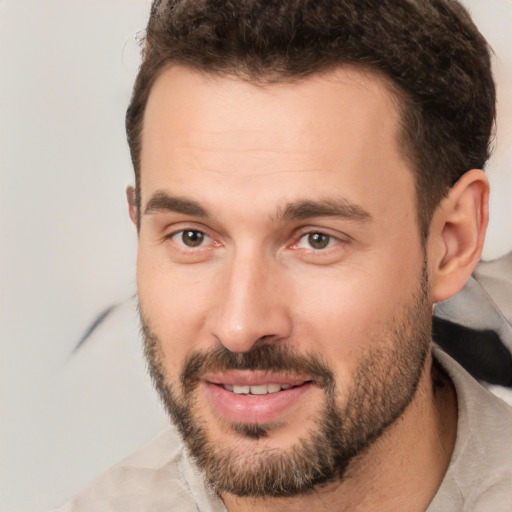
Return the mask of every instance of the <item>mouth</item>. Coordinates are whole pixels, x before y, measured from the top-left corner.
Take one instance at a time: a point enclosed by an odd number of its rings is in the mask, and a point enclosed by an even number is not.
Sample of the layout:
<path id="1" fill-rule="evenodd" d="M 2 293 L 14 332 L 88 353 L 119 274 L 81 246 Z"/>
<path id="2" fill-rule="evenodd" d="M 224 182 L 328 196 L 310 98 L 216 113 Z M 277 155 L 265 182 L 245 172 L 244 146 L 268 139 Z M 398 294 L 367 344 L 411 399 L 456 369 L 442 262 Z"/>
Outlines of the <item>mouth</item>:
<path id="1" fill-rule="evenodd" d="M 242 424 L 259 424 L 278 421 L 284 419 L 291 411 L 302 403 L 305 395 L 317 387 L 312 379 L 276 375 L 270 375 L 252 371 L 241 371 L 231 373 L 215 375 L 209 375 L 203 382 L 203 388 L 206 392 L 208 406 L 212 408 L 216 416 L 227 421 Z"/>
<path id="2" fill-rule="evenodd" d="M 276 393 L 300 386 L 306 383 L 312 381 L 306 381 L 303 383 L 294 385 L 288 384 L 281 384 L 273 383 L 257 385 L 246 385 L 240 384 L 236 385 L 225 384 L 221 384 L 222 387 L 228 391 L 241 395 L 251 395 L 249 396 L 258 395 L 263 395 Z"/>

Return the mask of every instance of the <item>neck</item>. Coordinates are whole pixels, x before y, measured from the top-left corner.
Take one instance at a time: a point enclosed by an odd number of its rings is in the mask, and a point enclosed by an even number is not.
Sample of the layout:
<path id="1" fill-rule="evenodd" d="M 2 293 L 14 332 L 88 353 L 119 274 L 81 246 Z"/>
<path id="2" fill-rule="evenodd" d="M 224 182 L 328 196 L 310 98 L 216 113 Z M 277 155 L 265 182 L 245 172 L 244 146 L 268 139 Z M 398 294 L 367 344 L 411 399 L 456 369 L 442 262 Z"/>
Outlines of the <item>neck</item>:
<path id="1" fill-rule="evenodd" d="M 223 495 L 223 500 L 229 512 L 278 512 L 323 511 L 406 512 L 425 511 L 441 483 L 449 463 L 455 442 L 457 419 L 455 390 L 449 379 L 430 357 L 425 366 L 418 388 L 412 401 L 400 418 L 383 433 L 367 450 L 352 461 L 342 480 L 321 487 L 301 496 L 286 498 L 240 498 L 230 495 Z"/>

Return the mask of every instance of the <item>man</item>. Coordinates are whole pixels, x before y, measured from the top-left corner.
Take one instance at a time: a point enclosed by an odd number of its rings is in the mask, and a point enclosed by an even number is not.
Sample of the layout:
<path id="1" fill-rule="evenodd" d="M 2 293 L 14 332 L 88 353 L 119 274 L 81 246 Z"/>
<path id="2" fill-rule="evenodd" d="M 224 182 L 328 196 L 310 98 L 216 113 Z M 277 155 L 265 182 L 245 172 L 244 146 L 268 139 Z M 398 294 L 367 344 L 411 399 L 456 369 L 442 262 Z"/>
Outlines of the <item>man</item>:
<path id="1" fill-rule="evenodd" d="M 463 287 L 479 259 L 488 218 L 488 183 L 483 171 L 493 124 L 495 95 L 487 45 L 461 6 L 455 0 L 331 0 L 266 2 L 261 0 L 177 0 L 153 2 L 141 67 L 127 115 L 127 131 L 136 177 L 136 187 L 128 190 L 130 215 L 139 230 L 138 295 L 148 365 L 161 398 L 183 440 L 179 444 L 170 430 L 115 467 L 69 504 L 65 510 L 338 511 L 506 511 L 512 501 L 512 409 L 488 393 L 448 356 L 431 345 L 432 304 L 449 299 Z"/>

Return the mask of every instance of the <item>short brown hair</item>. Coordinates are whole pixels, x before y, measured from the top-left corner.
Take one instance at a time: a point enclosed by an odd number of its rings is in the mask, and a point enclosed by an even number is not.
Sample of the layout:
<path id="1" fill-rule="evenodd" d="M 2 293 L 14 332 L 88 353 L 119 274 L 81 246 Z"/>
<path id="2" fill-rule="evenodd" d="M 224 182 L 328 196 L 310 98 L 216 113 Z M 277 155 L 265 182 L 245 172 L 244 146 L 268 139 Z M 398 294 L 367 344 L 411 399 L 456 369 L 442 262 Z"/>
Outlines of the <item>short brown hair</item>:
<path id="1" fill-rule="evenodd" d="M 462 174 L 473 168 L 483 168 L 489 155 L 489 147 L 495 116 L 495 86 L 492 78 L 489 47 L 464 8 L 455 0 L 154 0 L 147 28 L 142 62 L 126 117 L 126 130 L 136 177 L 137 202 L 140 202 L 140 160 L 142 127 L 145 108 L 152 85 L 163 70 L 176 63 L 199 71 L 235 76 L 257 83 L 291 82 L 339 65 L 354 64 L 366 67 L 386 77 L 401 106 L 401 149 L 415 171 L 419 224 L 423 237 L 427 236 L 432 213 L 448 190 Z"/>

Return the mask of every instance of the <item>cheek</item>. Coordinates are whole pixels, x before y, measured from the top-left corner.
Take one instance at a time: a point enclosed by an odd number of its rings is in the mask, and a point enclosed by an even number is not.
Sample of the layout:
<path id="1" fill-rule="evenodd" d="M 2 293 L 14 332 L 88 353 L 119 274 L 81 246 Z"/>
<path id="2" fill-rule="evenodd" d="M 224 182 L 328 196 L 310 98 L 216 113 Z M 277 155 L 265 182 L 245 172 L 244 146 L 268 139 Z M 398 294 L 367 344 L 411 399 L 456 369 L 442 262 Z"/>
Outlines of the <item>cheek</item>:
<path id="1" fill-rule="evenodd" d="M 160 342 L 160 347 L 164 356 L 164 364 L 169 376 L 179 375 L 185 358 L 190 351 L 198 349 L 205 337 L 205 321 L 207 308 L 204 300 L 208 295 L 208 279 L 187 279 L 183 272 L 161 267 L 146 260 L 139 254 L 137 273 L 137 280 L 138 294 L 141 312 Z"/>
<path id="2" fill-rule="evenodd" d="M 419 270 L 412 264 L 408 268 L 403 266 L 398 270 L 390 267 L 391 263 L 386 261 L 381 257 L 379 264 L 371 265 L 345 267 L 334 275 L 326 276 L 322 279 L 311 278 L 301 283 L 301 293 L 296 293 L 296 308 L 294 316 L 294 324 L 302 342 L 310 349 L 323 355 L 327 362 L 342 381 L 347 380 L 343 375 L 352 375 L 361 357 L 378 344 L 390 344 L 394 342 L 392 331 L 394 321 L 417 290 Z"/>
<path id="3" fill-rule="evenodd" d="M 330 286 L 320 295 L 308 294 L 308 301 L 297 308 L 294 323 L 296 330 L 304 344 L 309 345 L 309 349 L 322 355 L 335 374 L 339 376 L 352 374 L 362 353 L 373 341 L 376 326 L 384 312 L 375 310 L 375 306 L 381 306 L 374 303 L 370 294 L 360 287 L 355 288 L 346 284 L 341 290 L 339 286 Z"/>

